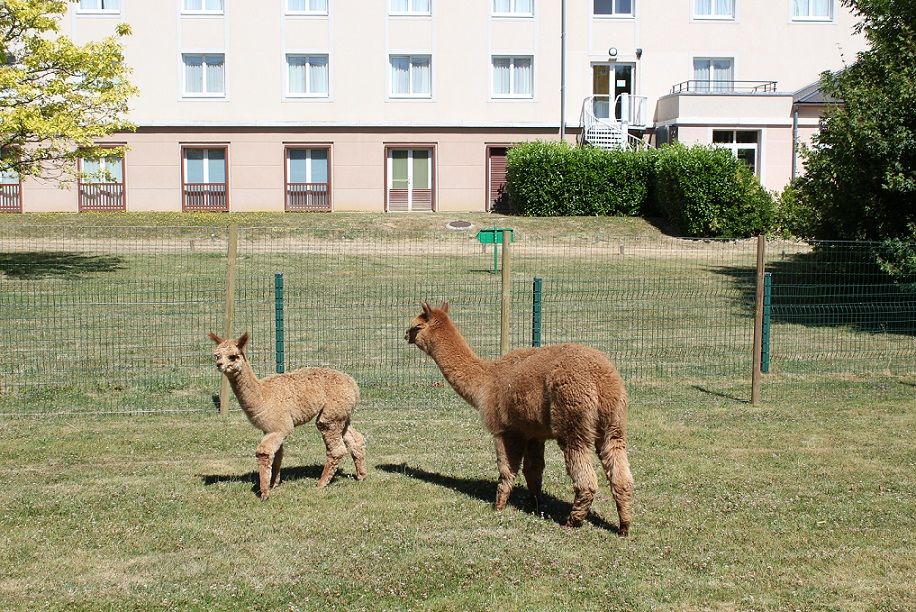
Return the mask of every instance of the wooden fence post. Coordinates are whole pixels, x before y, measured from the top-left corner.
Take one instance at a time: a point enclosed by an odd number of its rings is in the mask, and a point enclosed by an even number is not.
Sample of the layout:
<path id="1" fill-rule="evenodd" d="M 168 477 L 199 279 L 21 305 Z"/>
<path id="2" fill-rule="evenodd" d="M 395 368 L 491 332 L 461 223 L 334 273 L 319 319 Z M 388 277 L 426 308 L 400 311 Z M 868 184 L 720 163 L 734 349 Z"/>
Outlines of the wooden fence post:
<path id="1" fill-rule="evenodd" d="M 765 249 L 766 241 L 765 236 L 761 232 L 757 238 L 756 277 L 756 285 L 754 311 L 752 390 L 751 404 L 755 405 L 759 403 L 761 392 L 761 371 L 764 298 Z"/>
<path id="2" fill-rule="evenodd" d="M 504 355 L 508 353 L 510 348 L 509 339 L 510 315 L 511 290 L 510 269 L 510 252 L 511 232 L 507 229 L 503 229 L 502 234 L 502 265 L 501 288 L 501 308 L 500 331 L 500 354 Z"/>
<path id="3" fill-rule="evenodd" d="M 227 270 L 223 337 L 227 339 L 232 337 L 233 331 L 234 299 L 235 290 L 238 232 L 238 225 L 230 224 L 228 230 Z M 228 378 L 224 375 L 221 379 L 219 395 L 220 403 L 220 414 L 224 415 L 228 414 L 230 389 Z"/>

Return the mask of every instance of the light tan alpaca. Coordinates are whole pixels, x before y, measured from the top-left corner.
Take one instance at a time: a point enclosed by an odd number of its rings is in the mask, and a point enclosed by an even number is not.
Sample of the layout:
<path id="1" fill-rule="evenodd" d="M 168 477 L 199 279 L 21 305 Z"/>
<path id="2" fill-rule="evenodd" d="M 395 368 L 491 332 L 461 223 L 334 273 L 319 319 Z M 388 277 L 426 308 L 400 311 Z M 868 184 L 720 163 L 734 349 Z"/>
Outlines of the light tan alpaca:
<path id="1" fill-rule="evenodd" d="M 495 505 L 497 510 L 504 509 L 521 465 L 534 504 L 538 505 L 541 496 L 545 440 L 556 439 L 564 455 L 567 471 L 574 484 L 575 498 L 566 526 L 578 527 L 586 518 L 599 484 L 592 463 L 592 448 L 597 451 L 611 485 L 619 516 L 619 535 L 627 536 L 632 517 L 631 507 L 633 486 L 626 450 L 625 431 L 627 412 L 627 394 L 616 368 L 604 354 L 582 345 L 564 344 L 539 348 L 518 349 L 492 361 L 482 359 L 475 354 L 450 318 L 447 302 L 437 309 L 423 303 L 422 313 L 413 320 L 404 338 L 432 357 L 454 390 L 479 411 L 486 426 L 494 437 L 499 475 Z"/>
<path id="2" fill-rule="evenodd" d="M 259 475 L 260 499 L 266 500 L 271 489 L 279 485 L 284 441 L 295 427 L 308 422 L 317 416 L 316 424 L 325 442 L 327 459 L 317 484 L 319 488 L 325 487 L 334 476 L 341 458 L 349 452 L 355 464 L 357 481 L 366 475 L 364 437 L 350 426 L 351 415 L 359 399 L 359 388 L 353 378 L 336 370 L 324 368 L 303 368 L 287 373 L 267 376 L 259 381 L 246 357 L 245 348 L 249 338 L 247 332 L 236 340 L 224 340 L 212 333 L 207 334 L 217 345 L 213 353 L 217 367 L 228 379 L 243 410 L 251 423 L 265 434 L 256 450 Z"/>

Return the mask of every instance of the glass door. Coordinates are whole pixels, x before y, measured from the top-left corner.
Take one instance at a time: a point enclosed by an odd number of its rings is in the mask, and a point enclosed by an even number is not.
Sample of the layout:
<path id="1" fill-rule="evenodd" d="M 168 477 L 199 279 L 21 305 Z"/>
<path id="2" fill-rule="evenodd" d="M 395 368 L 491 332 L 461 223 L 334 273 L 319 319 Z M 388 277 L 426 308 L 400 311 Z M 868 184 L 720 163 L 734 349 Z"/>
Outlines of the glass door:
<path id="1" fill-rule="evenodd" d="M 391 148 L 388 155 L 388 211 L 432 211 L 432 150 L 427 148 Z"/>

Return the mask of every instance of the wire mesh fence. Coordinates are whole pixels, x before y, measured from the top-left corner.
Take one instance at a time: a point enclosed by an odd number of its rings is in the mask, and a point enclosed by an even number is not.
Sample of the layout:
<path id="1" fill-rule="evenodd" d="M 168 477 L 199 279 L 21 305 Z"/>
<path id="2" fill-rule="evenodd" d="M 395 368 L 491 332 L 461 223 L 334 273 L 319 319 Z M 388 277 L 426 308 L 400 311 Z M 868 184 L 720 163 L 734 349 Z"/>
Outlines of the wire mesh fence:
<path id="1" fill-rule="evenodd" d="M 208 331 L 223 333 L 226 294 L 228 227 L 125 228 L 100 227 L 63 230 L 58 227 L 10 226 L 0 229 L 0 415 L 215 410 L 220 379 L 212 361 Z M 404 341 L 404 333 L 422 301 L 450 303 L 452 315 L 473 348 L 485 358 L 499 354 L 501 273 L 494 269 L 493 246 L 483 247 L 467 233 L 449 232 L 434 240 L 325 239 L 289 228 L 239 228 L 232 333 L 251 332 L 249 358 L 261 377 L 276 370 L 277 351 L 275 274 L 283 274 L 283 364 L 286 370 L 323 364 L 350 372 L 362 386 L 405 389 L 441 384 L 442 378 L 432 361 Z M 519 237 L 511 246 L 511 347 L 532 345 L 532 279 L 539 276 L 542 286 L 541 343 L 582 342 L 613 356 L 626 380 L 633 384 L 710 387 L 750 389 L 756 273 L 754 241 L 715 241 L 595 236 L 584 242 Z M 916 376 L 916 278 L 890 279 L 873 260 L 874 245 L 863 243 L 795 243 L 770 241 L 767 262 L 771 287 L 764 396 L 794 382 L 859 377 Z"/>

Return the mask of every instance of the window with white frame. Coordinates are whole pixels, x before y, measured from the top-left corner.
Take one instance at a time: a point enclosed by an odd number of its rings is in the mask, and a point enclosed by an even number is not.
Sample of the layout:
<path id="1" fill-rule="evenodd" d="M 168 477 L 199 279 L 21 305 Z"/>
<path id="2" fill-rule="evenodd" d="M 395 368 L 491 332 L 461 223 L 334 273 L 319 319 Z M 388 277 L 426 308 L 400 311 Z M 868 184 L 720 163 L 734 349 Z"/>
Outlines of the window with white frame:
<path id="1" fill-rule="evenodd" d="M 493 0 L 492 13 L 497 16 L 533 16 L 533 0 Z"/>
<path id="2" fill-rule="evenodd" d="M 393 15 L 431 15 L 431 0 L 390 0 L 389 13 Z"/>
<path id="3" fill-rule="evenodd" d="M 184 13 L 203 14 L 222 14 L 224 11 L 224 0 L 183 0 L 182 8 Z"/>
<path id="4" fill-rule="evenodd" d="M 392 97 L 431 97 L 431 55 L 391 55 L 390 59 L 391 73 L 391 84 L 390 91 Z"/>
<path id="5" fill-rule="evenodd" d="M 287 95 L 292 96 L 304 96 L 327 97 L 329 90 L 329 61 L 327 55 L 315 54 L 287 54 Z"/>
<path id="6" fill-rule="evenodd" d="M 226 182 L 226 147 L 215 147 L 213 148 L 184 148 L 184 180 L 186 184 L 218 184 Z"/>
<path id="7" fill-rule="evenodd" d="M 732 20 L 735 18 L 735 0 L 694 0 L 694 18 L 699 19 Z"/>
<path id="8" fill-rule="evenodd" d="M 106 13 L 115 14 L 120 13 L 121 7 L 121 0 L 80 0 L 79 5 L 79 12 L 94 13 Z"/>
<path id="9" fill-rule="evenodd" d="M 593 0 L 593 14 L 596 16 L 633 16 L 634 12 L 634 6 L 635 0 Z"/>
<path id="10" fill-rule="evenodd" d="M 286 5 L 286 10 L 287 14 L 309 14 L 324 15 L 328 14 L 328 0 L 287 0 Z"/>
<path id="11" fill-rule="evenodd" d="M 752 130 L 713 130 L 712 139 L 715 146 L 729 149 L 736 158 L 745 162 L 754 173 L 759 175 L 759 132 Z"/>
<path id="12" fill-rule="evenodd" d="M 732 91 L 734 87 L 734 58 L 694 58 L 693 62 L 694 72 L 695 90 L 699 92 L 719 92 Z"/>
<path id="13" fill-rule="evenodd" d="M 184 95 L 190 97 L 212 97 L 225 96 L 225 54 L 217 54 L 182 54 L 184 70 Z"/>
<path id="14" fill-rule="evenodd" d="M 792 21 L 829 21 L 833 19 L 833 0 L 792 0 Z"/>
<path id="15" fill-rule="evenodd" d="M 86 184 L 113 183 L 123 183 L 123 158 L 119 156 L 113 156 L 96 159 L 80 158 L 80 165 L 81 169 L 80 182 Z"/>
<path id="16" fill-rule="evenodd" d="M 532 70 L 532 56 L 493 56 L 492 61 L 492 97 L 512 97 L 529 98 L 533 97 Z"/>

